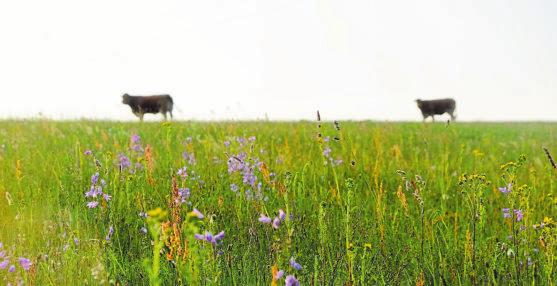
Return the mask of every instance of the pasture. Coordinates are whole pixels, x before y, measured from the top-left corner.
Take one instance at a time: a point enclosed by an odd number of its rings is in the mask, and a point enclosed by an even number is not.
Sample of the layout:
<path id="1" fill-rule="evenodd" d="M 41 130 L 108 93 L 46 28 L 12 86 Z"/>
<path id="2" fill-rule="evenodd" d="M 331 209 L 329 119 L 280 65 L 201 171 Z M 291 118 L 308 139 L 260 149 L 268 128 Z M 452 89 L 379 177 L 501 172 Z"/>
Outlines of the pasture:
<path id="1" fill-rule="evenodd" d="M 0 121 L 0 128 L 0 266 L 0 284 L 52 285 L 296 285 L 295 278 L 302 285 L 396 285 L 549 284 L 557 280 L 556 173 L 541 146 L 557 156 L 557 123 L 459 123 L 449 124 L 341 122 L 338 128 L 330 121 L 316 122 L 182 122 L 154 123 L 22 121 Z"/>

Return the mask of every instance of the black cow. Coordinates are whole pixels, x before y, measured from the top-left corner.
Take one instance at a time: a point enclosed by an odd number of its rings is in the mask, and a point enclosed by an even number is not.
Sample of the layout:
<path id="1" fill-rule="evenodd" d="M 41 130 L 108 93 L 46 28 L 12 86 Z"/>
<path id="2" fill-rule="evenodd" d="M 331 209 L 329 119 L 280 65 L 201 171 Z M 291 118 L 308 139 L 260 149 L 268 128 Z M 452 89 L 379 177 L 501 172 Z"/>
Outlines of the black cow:
<path id="1" fill-rule="evenodd" d="M 433 121 L 435 122 L 434 115 L 439 115 L 447 113 L 451 116 L 451 120 L 454 121 L 456 117 L 454 116 L 454 112 L 456 107 L 456 103 L 454 99 L 446 98 L 447 99 L 427 100 L 423 100 L 417 99 L 416 101 L 419 109 L 420 109 L 423 116 L 423 121 L 425 121 L 427 117 L 431 116 Z"/>
<path id="2" fill-rule="evenodd" d="M 162 95 L 144 96 L 132 96 L 126 93 L 122 97 L 122 103 L 129 105 L 132 111 L 135 115 L 139 117 L 140 121 L 143 121 L 143 117 L 145 113 L 162 113 L 166 121 L 167 119 L 167 112 L 170 113 L 171 120 L 172 118 L 173 101 L 171 96 L 167 94 Z"/>

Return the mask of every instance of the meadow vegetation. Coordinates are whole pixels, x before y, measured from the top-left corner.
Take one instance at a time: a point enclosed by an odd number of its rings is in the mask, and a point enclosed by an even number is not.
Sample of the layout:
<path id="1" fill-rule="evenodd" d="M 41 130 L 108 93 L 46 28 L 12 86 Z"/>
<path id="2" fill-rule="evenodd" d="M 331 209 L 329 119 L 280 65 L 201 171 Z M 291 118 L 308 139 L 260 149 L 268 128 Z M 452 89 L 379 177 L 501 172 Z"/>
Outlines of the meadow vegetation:
<path id="1" fill-rule="evenodd" d="M 51 285 L 299 285 L 399 285 L 550 284 L 557 279 L 556 173 L 542 147 L 557 155 L 557 123 L 466 123 L 446 124 L 349 122 L 179 122 L 157 123 L 21 121 L 0 121 L 0 284 Z"/>

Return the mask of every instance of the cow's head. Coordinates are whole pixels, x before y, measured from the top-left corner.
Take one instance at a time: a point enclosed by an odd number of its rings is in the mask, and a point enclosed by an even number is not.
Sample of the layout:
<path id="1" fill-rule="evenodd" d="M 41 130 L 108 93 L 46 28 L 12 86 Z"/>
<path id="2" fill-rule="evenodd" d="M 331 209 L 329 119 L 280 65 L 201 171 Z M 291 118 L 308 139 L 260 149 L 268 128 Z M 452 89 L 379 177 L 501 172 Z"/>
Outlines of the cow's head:
<path id="1" fill-rule="evenodd" d="M 420 107 L 421 109 L 422 104 L 422 100 L 420 99 L 416 99 L 415 102 L 417 103 L 418 107 Z"/>
<path id="2" fill-rule="evenodd" d="M 122 96 L 122 103 L 125 104 L 129 104 L 130 99 L 130 95 L 126 93 Z"/>

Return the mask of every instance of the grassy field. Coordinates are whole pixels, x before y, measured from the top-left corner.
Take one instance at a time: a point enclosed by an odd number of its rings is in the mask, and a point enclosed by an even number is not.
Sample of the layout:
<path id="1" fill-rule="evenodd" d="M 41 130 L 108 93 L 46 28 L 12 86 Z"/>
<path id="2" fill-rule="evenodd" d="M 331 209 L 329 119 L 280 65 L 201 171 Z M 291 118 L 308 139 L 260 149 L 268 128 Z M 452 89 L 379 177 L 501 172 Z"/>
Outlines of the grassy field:
<path id="1" fill-rule="evenodd" d="M 297 279 L 301 285 L 393 285 L 550 284 L 557 279 L 557 244 L 556 173 L 541 146 L 557 155 L 557 124 L 541 123 L 462 123 L 450 124 L 341 122 L 338 131 L 333 122 L 306 122 L 294 123 L 248 122 L 198 123 L 192 122 L 151 123 L 16 121 L 1 121 L 0 126 L 0 267 L 0 284 L 23 282 L 27 285 L 142 285 L 295 285 Z"/>

